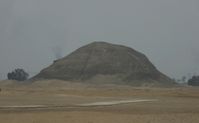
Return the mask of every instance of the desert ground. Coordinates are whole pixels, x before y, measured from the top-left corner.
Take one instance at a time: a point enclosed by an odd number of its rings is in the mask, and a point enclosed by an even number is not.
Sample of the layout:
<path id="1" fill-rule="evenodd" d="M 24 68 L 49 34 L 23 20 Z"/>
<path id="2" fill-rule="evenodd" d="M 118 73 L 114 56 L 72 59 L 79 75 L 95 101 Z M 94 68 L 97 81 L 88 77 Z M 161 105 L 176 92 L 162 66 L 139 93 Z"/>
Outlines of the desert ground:
<path id="1" fill-rule="evenodd" d="M 199 123 L 199 88 L 193 87 L 170 87 L 166 88 L 150 87 L 138 87 L 111 85 L 97 85 L 67 82 L 58 80 L 47 80 L 43 81 L 39 81 L 31 83 L 20 83 L 12 81 L 1 81 L 0 86 L 1 90 L 0 95 L 0 123 Z"/>

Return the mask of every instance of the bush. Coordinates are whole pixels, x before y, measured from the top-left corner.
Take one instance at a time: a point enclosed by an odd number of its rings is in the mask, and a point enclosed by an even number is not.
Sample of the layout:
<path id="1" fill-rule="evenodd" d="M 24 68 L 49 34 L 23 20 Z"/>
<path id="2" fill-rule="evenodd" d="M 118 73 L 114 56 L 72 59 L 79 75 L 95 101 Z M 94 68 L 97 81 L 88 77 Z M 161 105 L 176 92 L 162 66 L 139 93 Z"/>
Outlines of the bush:
<path id="1" fill-rule="evenodd" d="M 199 76 L 193 76 L 192 78 L 188 80 L 188 85 L 195 86 L 199 86 Z"/>
<path id="2" fill-rule="evenodd" d="M 22 69 L 16 69 L 10 73 L 7 74 L 8 79 L 11 80 L 24 81 L 28 79 L 29 74 L 27 73 Z"/>

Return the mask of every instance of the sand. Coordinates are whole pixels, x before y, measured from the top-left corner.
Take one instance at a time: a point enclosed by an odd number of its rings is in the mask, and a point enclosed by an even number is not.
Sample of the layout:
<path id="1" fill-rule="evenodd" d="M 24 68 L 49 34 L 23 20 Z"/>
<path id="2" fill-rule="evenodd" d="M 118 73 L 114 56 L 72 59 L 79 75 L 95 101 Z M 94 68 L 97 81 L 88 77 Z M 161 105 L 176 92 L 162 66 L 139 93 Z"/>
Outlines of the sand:
<path id="1" fill-rule="evenodd" d="M 135 87 L 121 86 L 115 86 L 111 85 L 98 87 L 91 85 L 87 85 L 64 83 L 58 84 L 51 81 L 42 84 L 28 85 L 12 85 L 1 86 L 2 91 L 0 93 L 0 123 L 169 123 L 199 123 L 199 88 L 188 87 L 162 88 Z"/>

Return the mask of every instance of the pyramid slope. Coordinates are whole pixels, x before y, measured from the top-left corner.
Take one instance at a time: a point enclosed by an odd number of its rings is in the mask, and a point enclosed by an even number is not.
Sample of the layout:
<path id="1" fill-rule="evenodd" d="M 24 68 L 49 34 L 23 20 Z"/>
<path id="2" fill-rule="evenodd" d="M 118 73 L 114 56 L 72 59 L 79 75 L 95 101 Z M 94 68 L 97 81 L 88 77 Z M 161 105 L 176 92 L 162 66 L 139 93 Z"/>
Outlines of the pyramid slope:
<path id="1" fill-rule="evenodd" d="M 172 84 L 171 79 L 166 76 L 157 70 L 155 67 L 148 59 L 144 54 L 138 52 L 131 48 L 119 45 L 112 44 L 104 42 L 96 42 L 89 44 L 78 49 L 69 55 L 55 62 L 50 66 L 41 71 L 38 75 L 33 78 L 40 79 L 59 79 L 73 81 L 91 82 L 106 83 L 121 83 L 141 84 L 140 80 L 141 81 L 147 83 L 155 83 Z"/>

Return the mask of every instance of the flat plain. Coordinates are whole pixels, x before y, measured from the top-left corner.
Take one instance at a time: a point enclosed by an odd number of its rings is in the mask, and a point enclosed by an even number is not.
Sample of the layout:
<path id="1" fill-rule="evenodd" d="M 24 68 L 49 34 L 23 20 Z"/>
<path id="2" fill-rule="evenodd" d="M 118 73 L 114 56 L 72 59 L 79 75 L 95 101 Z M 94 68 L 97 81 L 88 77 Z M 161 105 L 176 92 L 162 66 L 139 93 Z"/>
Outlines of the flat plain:
<path id="1" fill-rule="evenodd" d="M 30 84 L 11 82 L 13 81 L 1 81 L 0 84 L 1 89 L 0 96 L 0 123 L 169 123 L 199 123 L 199 88 L 193 87 L 172 87 L 168 88 L 148 87 L 136 87 L 112 85 L 93 85 L 87 84 L 66 82 L 58 80 L 50 80 L 46 81 L 38 81 Z M 105 103 L 110 103 L 107 105 L 102 105 Z M 97 105 L 88 105 L 90 104 L 99 104 Z M 122 103 L 114 103 L 116 102 L 124 102 Z"/>

